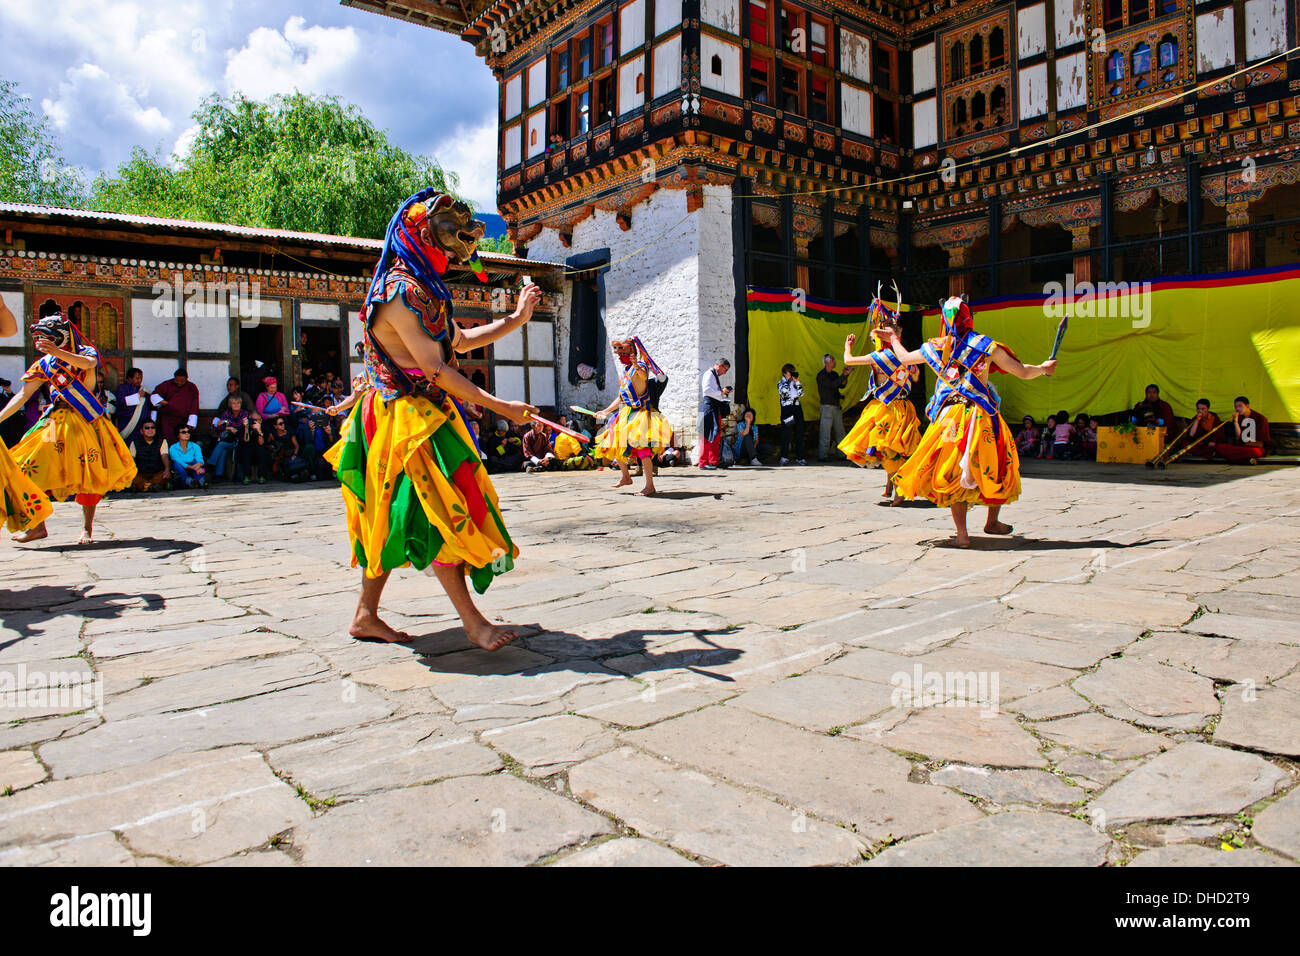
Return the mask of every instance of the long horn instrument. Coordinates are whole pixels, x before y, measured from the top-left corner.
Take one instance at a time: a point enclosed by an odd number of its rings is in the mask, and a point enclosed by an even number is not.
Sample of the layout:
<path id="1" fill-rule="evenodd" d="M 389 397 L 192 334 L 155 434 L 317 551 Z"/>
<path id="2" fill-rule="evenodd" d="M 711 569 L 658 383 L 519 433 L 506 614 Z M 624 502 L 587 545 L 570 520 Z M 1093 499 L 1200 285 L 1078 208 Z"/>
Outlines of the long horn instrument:
<path id="1" fill-rule="evenodd" d="M 1173 463 L 1193 448 L 1195 444 L 1189 444 L 1173 456 L 1162 461 L 1156 466 L 1161 469 L 1165 469 L 1168 464 Z M 1221 428 L 1228 423 L 1231 419 L 1224 419 L 1218 425 L 1206 432 L 1204 438 L 1208 438 Z"/>
<path id="2" fill-rule="evenodd" d="M 1189 433 L 1196 420 L 1194 417 L 1179 435 L 1155 456 L 1146 462 L 1146 467 L 1153 468 L 1157 466 L 1167 455 L 1171 454 L 1178 442 Z"/>

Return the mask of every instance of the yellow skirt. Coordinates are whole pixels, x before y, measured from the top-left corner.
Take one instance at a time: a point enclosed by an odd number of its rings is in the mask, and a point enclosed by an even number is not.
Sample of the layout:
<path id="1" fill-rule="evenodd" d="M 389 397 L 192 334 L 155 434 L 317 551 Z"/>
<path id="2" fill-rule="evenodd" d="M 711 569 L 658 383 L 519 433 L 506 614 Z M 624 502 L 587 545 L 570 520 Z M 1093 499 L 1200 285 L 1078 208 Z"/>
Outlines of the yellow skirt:
<path id="1" fill-rule="evenodd" d="M 635 456 L 638 449 L 646 449 L 652 454 L 657 454 L 671 445 L 673 432 L 666 418 L 659 411 L 647 407 L 637 410 L 622 404 L 616 416 L 596 437 L 593 444 L 593 455 L 608 461 L 623 461 Z"/>
<path id="2" fill-rule="evenodd" d="M 917 448 L 894 476 L 895 486 L 904 498 L 928 498 L 941 508 L 959 503 L 997 505 L 1011 502 L 1019 498 L 1021 487 L 1018 454 L 1009 428 L 998 413 L 991 415 L 976 406 L 954 403 L 946 406 L 926 430 Z"/>
<path id="3" fill-rule="evenodd" d="M 4 521 L 10 532 L 18 533 L 38 525 L 49 517 L 52 512 L 52 506 L 46 495 L 39 490 L 21 470 L 4 444 L 0 441 L 0 495 L 3 499 Z"/>
<path id="4" fill-rule="evenodd" d="M 431 563 L 462 566 L 479 593 L 485 591 L 494 576 L 511 569 L 518 550 L 511 540 L 500 515 L 497 496 L 463 418 L 449 396 L 437 403 L 420 395 L 405 396 L 386 403 L 371 391 L 356 405 L 343 427 L 340 440 L 324 454 L 340 478 L 355 566 L 362 565 L 368 577 L 377 577 L 398 567 L 425 568 Z"/>
<path id="5" fill-rule="evenodd" d="M 906 399 L 897 399 L 887 404 L 877 401 L 871 402 L 864 410 L 854 426 L 837 447 L 852 461 L 863 467 L 883 467 L 889 475 L 893 475 L 916 449 L 921 439 L 919 419 L 912 403 Z"/>
<path id="6" fill-rule="evenodd" d="M 67 406 L 57 405 L 32 427 L 13 449 L 13 457 L 24 475 L 55 502 L 76 496 L 101 497 L 109 492 L 128 488 L 136 476 L 136 465 L 125 442 L 106 416 L 101 415 L 89 423 Z"/>

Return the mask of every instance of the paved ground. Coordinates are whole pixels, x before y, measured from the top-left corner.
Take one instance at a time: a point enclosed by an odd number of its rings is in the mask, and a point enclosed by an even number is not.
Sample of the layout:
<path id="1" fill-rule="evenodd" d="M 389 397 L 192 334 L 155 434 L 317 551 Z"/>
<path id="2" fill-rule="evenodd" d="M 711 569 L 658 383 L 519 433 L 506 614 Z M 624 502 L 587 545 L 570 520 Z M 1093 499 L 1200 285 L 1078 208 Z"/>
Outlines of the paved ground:
<path id="1" fill-rule="evenodd" d="M 0 545 L 0 682 L 97 678 L 103 706 L 87 708 L 82 693 L 8 698 L 0 726 L 0 862 L 11 864 L 855 864 L 1295 864 L 1300 850 L 1300 471 L 1195 466 L 1157 473 L 1131 468 L 1031 462 L 1023 500 L 1006 510 L 1017 537 L 981 540 L 973 552 L 946 548 L 947 516 L 929 507 L 880 508 L 879 473 L 841 467 L 666 473 L 652 502 L 609 490 L 609 473 L 507 477 L 497 483 L 522 560 L 482 601 L 493 617 L 532 625 L 517 645 L 493 655 L 467 648 L 432 577 L 398 571 L 387 595 L 394 622 L 422 636 L 412 648 L 354 643 L 345 634 L 358 574 L 349 569 L 337 488 L 258 489 L 199 497 L 116 498 L 101 509 L 101 542 L 76 549 L 76 509 L 58 506 L 51 546 L 39 551 Z"/>

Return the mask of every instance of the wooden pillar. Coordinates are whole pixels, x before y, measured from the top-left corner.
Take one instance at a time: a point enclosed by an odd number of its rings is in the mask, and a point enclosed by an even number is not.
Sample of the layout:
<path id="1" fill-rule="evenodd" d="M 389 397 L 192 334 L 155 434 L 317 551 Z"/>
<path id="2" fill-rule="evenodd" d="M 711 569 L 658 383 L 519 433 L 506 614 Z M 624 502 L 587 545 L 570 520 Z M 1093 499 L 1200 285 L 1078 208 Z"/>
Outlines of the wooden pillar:
<path id="1" fill-rule="evenodd" d="M 1091 224 L 1077 224 L 1070 227 L 1073 238 L 1072 247 L 1076 252 L 1073 263 L 1073 270 L 1076 284 L 1093 281 L 1093 256 L 1079 250 L 1087 250 L 1091 245 Z"/>
<path id="2" fill-rule="evenodd" d="M 967 252 L 969 248 L 969 244 L 958 246 L 944 246 L 949 256 L 949 269 L 954 270 L 950 274 L 949 296 L 959 296 L 965 294 L 969 291 L 969 275 L 964 271 L 956 271 L 965 265 Z"/>
<path id="3" fill-rule="evenodd" d="M 1229 269 L 1235 271 L 1251 268 L 1251 232 L 1243 230 L 1229 233 L 1228 239 L 1229 257 Z M 1241 228 L 1249 223 L 1249 201 L 1235 201 L 1228 204 L 1227 224 L 1229 228 Z"/>

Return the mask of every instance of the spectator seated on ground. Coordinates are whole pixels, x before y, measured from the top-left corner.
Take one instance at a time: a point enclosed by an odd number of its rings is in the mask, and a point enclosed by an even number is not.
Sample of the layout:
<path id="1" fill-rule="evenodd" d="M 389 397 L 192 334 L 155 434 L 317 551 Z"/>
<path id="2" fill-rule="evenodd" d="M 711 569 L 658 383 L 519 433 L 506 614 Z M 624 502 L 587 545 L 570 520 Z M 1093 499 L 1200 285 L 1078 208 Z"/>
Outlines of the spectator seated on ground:
<path id="1" fill-rule="evenodd" d="M 1055 416 L 1048 416 L 1043 428 L 1041 429 L 1037 457 L 1042 459 L 1051 457 L 1055 439 L 1057 421 Z"/>
<path id="2" fill-rule="evenodd" d="M 558 431 L 553 437 L 552 448 L 561 467 L 566 470 L 587 470 L 595 466 L 594 458 L 584 449 L 583 443 L 576 438 Z M 566 415 L 560 415 L 558 420 L 560 424 L 579 432 L 577 422 L 571 422 Z"/>
<path id="3" fill-rule="evenodd" d="M 216 408 L 216 415 L 219 419 L 229 413 L 231 400 L 236 398 L 240 400 L 242 408 L 246 411 L 250 411 L 255 407 L 252 398 L 242 388 L 239 379 L 232 377 L 227 380 L 227 393 Z"/>
<path id="4" fill-rule="evenodd" d="M 278 415 L 287 415 L 292 410 L 287 397 L 278 391 L 278 382 L 274 376 L 268 376 L 262 380 L 266 390 L 256 399 L 256 412 L 263 419 L 270 419 Z"/>
<path id="5" fill-rule="evenodd" d="M 1097 453 L 1097 437 L 1099 422 L 1097 418 L 1089 418 L 1081 433 L 1081 444 L 1083 459 L 1095 461 Z"/>
<path id="6" fill-rule="evenodd" d="M 545 427 L 541 422 L 534 421 L 530 429 L 523 438 L 523 452 L 524 458 L 521 469 L 528 472 L 545 471 L 557 457 L 550 447 L 550 439 Z"/>
<path id="7" fill-rule="evenodd" d="M 1022 421 L 1022 427 L 1016 438 L 1017 450 L 1022 457 L 1035 457 L 1039 451 L 1040 431 L 1036 426 L 1033 416 L 1025 415 Z"/>
<path id="8" fill-rule="evenodd" d="M 1257 459 L 1264 457 L 1271 442 L 1268 420 L 1260 413 L 1251 409 L 1249 399 L 1239 395 L 1234 401 L 1234 414 L 1231 422 L 1209 440 L 1210 446 L 1218 457 L 1232 463 L 1254 464 Z M 1222 437 L 1226 431 L 1227 437 Z"/>
<path id="9" fill-rule="evenodd" d="M 1132 416 L 1139 426 L 1148 427 L 1158 427 L 1163 426 L 1167 429 L 1166 435 L 1177 434 L 1173 431 L 1175 420 L 1171 406 L 1167 403 L 1160 399 L 1159 387 L 1153 383 L 1146 387 L 1145 398 L 1134 406 Z"/>
<path id="10" fill-rule="evenodd" d="M 146 421 L 140 426 L 138 435 L 130 444 L 129 449 L 138 469 L 130 490 L 137 493 L 165 490 L 169 487 L 171 479 L 171 460 L 169 456 L 167 441 L 158 434 L 157 424 L 152 421 Z"/>
<path id="11" fill-rule="evenodd" d="M 272 475 L 284 481 L 295 483 L 307 480 L 311 473 L 307 462 L 299 453 L 299 445 L 296 435 L 290 430 L 285 416 L 276 416 L 271 422 L 269 430 L 266 434 L 267 445 Z"/>
<path id="12" fill-rule="evenodd" d="M 202 451 L 199 445 L 191 440 L 192 430 L 187 424 L 179 428 L 177 441 L 168 446 L 173 478 L 172 482 L 174 488 L 207 488 L 207 478 Z"/>
<path id="13" fill-rule="evenodd" d="M 332 469 L 322 455 L 333 443 L 333 430 L 328 417 L 321 413 L 311 413 L 303 417 L 296 432 L 300 454 L 307 464 L 311 480 L 328 478 L 332 476 Z"/>
<path id="14" fill-rule="evenodd" d="M 500 418 L 496 422 L 496 428 L 483 444 L 483 450 L 486 456 L 486 462 L 489 473 L 515 472 L 520 470 L 524 460 L 522 441 L 510 428 L 507 420 Z"/>
<path id="15" fill-rule="evenodd" d="M 759 430 L 756 424 L 756 416 L 753 408 L 746 408 L 738 425 L 733 443 L 733 455 L 736 465 L 748 464 L 753 465 L 761 464 L 758 457 L 758 440 Z"/>
<path id="16" fill-rule="evenodd" d="M 1221 427 L 1211 436 L 1211 432 L 1221 424 L 1221 419 L 1210 410 L 1210 403 L 1208 399 L 1202 398 L 1196 402 L 1194 417 L 1185 434 L 1175 442 L 1171 449 L 1172 452 L 1180 452 L 1186 456 L 1208 459 L 1214 456 L 1213 442 L 1217 439 L 1227 439 L 1225 432 L 1230 426 Z"/>

